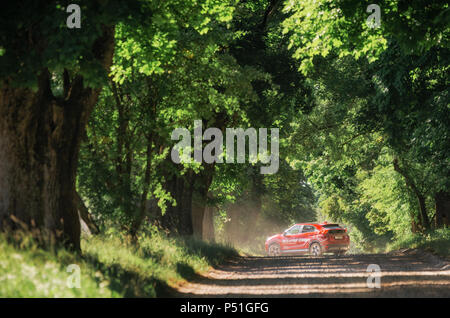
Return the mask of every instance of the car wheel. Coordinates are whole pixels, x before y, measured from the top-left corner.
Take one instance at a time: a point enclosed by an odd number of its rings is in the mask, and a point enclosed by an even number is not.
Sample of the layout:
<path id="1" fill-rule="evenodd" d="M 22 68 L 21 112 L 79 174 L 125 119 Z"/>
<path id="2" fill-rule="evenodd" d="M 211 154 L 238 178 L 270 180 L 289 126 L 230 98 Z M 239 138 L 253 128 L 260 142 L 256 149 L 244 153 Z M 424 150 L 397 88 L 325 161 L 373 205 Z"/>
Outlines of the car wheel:
<path id="1" fill-rule="evenodd" d="M 315 242 L 311 244 L 309 250 L 310 255 L 317 257 L 318 256 L 322 255 L 322 248 L 320 244 L 316 242 Z"/>
<path id="2" fill-rule="evenodd" d="M 277 256 L 281 255 L 281 249 L 279 244 L 275 243 L 269 246 L 268 251 L 269 256 Z"/>

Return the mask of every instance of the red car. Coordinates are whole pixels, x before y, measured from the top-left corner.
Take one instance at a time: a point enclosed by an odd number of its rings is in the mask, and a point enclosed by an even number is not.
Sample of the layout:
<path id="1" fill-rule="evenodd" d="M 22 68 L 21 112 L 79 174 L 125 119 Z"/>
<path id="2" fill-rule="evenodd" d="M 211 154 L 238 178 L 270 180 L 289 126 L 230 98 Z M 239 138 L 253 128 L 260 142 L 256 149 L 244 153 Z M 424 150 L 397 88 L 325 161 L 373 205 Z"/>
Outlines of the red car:
<path id="1" fill-rule="evenodd" d="M 289 255 L 298 254 L 309 254 L 315 256 L 319 256 L 324 253 L 331 252 L 338 255 L 343 254 L 348 250 L 350 242 L 346 229 L 341 227 L 337 224 L 329 224 L 325 222 L 320 224 L 312 223 L 303 223 L 294 225 L 280 234 L 275 235 L 268 238 L 265 243 L 265 249 L 269 256 Z"/>

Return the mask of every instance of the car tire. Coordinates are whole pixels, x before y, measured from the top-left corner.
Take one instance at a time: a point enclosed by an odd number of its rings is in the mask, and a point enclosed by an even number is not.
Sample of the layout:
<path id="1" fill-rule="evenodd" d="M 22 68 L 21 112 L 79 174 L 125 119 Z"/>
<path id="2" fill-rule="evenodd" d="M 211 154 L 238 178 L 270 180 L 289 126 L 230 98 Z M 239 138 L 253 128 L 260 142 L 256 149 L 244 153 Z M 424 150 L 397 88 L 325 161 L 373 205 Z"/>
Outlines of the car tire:
<path id="1" fill-rule="evenodd" d="M 309 254 L 312 256 L 316 257 L 321 256 L 323 252 L 322 253 L 322 248 L 320 244 L 321 243 L 315 242 L 311 244 L 309 248 Z"/>
<path id="2" fill-rule="evenodd" d="M 268 255 L 274 257 L 280 256 L 281 254 L 281 248 L 279 244 L 277 243 L 272 243 L 268 248 Z"/>

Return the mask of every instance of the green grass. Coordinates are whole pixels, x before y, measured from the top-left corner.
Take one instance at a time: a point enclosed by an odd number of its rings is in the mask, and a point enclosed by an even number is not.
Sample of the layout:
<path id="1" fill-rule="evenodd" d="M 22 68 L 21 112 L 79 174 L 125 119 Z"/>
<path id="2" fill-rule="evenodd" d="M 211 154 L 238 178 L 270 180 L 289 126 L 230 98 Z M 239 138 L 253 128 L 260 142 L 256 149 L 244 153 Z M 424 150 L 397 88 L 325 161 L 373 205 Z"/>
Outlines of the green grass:
<path id="1" fill-rule="evenodd" d="M 400 249 L 405 248 L 416 248 L 425 250 L 441 256 L 448 257 L 450 256 L 450 228 L 445 229 L 440 229 L 424 234 L 410 234 L 392 243 L 387 246 L 387 252 Z"/>
<path id="2" fill-rule="evenodd" d="M 62 249 L 53 252 L 40 249 L 35 244 L 28 242 L 19 248 L 17 244 L 8 243 L 4 238 L 0 237 L 0 297 L 147 297 L 170 296 L 174 287 L 206 271 L 212 266 L 219 264 L 227 258 L 238 255 L 236 251 L 229 247 L 218 244 L 211 244 L 190 238 L 169 238 L 155 230 L 139 237 L 139 245 L 129 244 L 123 235 L 115 231 L 99 236 L 83 238 L 82 245 L 83 255 L 79 256 Z M 67 283 L 73 274 L 66 269 L 71 263 L 80 266 L 80 278 L 81 288 L 68 288 Z"/>

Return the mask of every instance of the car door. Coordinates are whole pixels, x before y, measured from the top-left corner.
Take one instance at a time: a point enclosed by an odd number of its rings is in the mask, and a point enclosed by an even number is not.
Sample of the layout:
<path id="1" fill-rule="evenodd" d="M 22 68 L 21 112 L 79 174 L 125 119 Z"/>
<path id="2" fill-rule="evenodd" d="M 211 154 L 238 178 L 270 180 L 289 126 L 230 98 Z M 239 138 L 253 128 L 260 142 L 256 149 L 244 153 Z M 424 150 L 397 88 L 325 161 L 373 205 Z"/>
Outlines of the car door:
<path id="1" fill-rule="evenodd" d="M 295 251 L 299 249 L 299 246 L 298 241 L 301 235 L 302 226 L 300 225 L 296 225 L 290 228 L 291 229 L 286 230 L 283 236 L 283 245 L 282 249 L 286 252 L 291 252 Z"/>
<path id="2" fill-rule="evenodd" d="M 301 232 L 300 236 L 298 240 L 298 248 L 301 249 L 307 249 L 309 248 L 309 244 L 314 237 L 315 237 L 317 230 L 314 226 L 310 225 L 304 225 Z"/>

